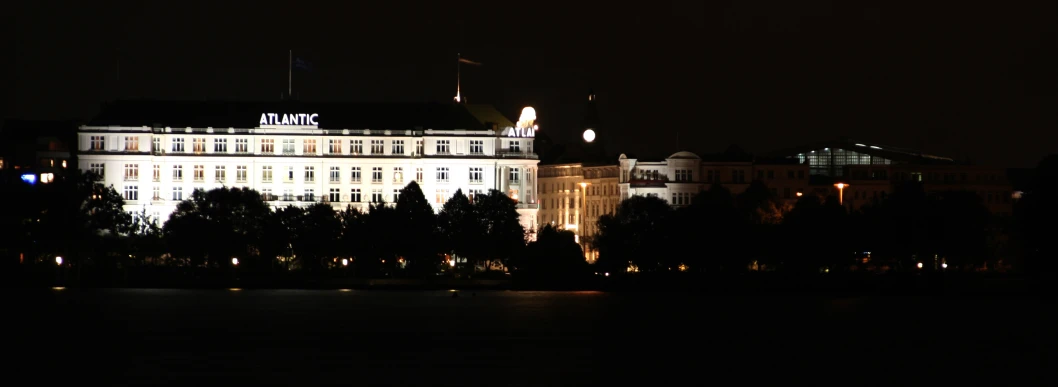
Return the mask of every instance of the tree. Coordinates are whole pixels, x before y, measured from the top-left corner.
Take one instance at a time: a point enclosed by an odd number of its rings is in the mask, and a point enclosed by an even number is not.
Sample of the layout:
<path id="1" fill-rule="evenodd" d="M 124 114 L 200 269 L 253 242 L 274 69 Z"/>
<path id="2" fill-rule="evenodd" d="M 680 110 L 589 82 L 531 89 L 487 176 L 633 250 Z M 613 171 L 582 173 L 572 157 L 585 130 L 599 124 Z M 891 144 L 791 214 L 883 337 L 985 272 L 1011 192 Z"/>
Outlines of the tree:
<path id="1" fill-rule="evenodd" d="M 400 222 L 400 229 L 405 238 L 409 238 L 413 243 L 400 244 L 397 252 L 410 261 L 411 270 L 416 274 L 425 275 L 437 273 L 439 262 L 437 251 L 437 220 L 432 207 L 426 199 L 417 182 L 412 181 L 401 190 L 396 202 L 395 209 Z"/>
<path id="2" fill-rule="evenodd" d="M 672 212 L 668 204 L 660 198 L 648 196 L 634 196 L 623 201 L 614 215 L 604 215 L 599 221 L 598 243 L 600 255 L 598 263 L 604 270 L 612 272 L 623 272 L 630 263 L 645 271 L 653 271 L 659 268 L 658 248 L 665 245 L 668 239 L 666 227 Z"/>
<path id="3" fill-rule="evenodd" d="M 692 200 L 691 205 L 682 209 L 676 231 L 677 240 L 695 241 L 696 249 L 683 249 L 690 253 L 688 265 L 694 270 L 720 269 L 731 270 L 744 270 L 746 262 L 743 250 L 746 224 L 735 206 L 735 200 L 730 191 L 718 184 L 713 184 L 709 189 L 698 193 Z"/>
<path id="4" fill-rule="evenodd" d="M 441 236 L 441 247 L 446 251 L 467 259 L 467 266 L 471 271 L 476 265 L 477 261 L 481 256 L 481 241 L 485 240 L 484 223 L 477 218 L 474 207 L 467 196 L 463 194 L 461 190 L 457 190 L 453 196 L 445 203 L 438 217 L 438 223 Z"/>
<path id="5" fill-rule="evenodd" d="M 559 230 L 547 224 L 538 231 L 537 240 L 529 243 L 524 254 L 517 264 L 518 273 L 537 280 L 554 281 L 563 281 L 582 278 L 588 271 L 589 267 L 582 253 L 580 246 L 576 242 L 574 233 L 567 230 Z"/>
<path id="6" fill-rule="evenodd" d="M 247 189 L 223 187 L 207 191 L 196 189 L 187 200 L 180 202 L 172 215 L 163 227 L 163 232 L 168 245 L 174 254 L 191 258 L 194 265 L 205 264 L 216 267 L 231 265 L 231 258 L 238 258 L 243 262 L 256 255 L 259 248 L 265 224 L 271 211 L 257 191 Z"/>
<path id="7" fill-rule="evenodd" d="M 1021 200 L 1016 204 L 1017 235 L 1024 240 L 1025 255 L 1025 271 L 1033 275 L 1053 275 L 1058 272 L 1058 250 L 1053 243 L 1054 235 L 1058 235 L 1058 206 L 1058 154 L 1052 154 L 1043 159 L 1036 167 L 1036 180 L 1035 187 L 1029 192 L 1025 193 Z"/>
<path id="8" fill-rule="evenodd" d="M 845 262 L 843 260 L 852 258 L 847 236 L 847 213 L 836 197 L 830 196 L 824 198 L 814 195 L 806 195 L 797 201 L 794 207 L 784 218 L 782 234 L 785 238 L 782 260 L 783 268 L 790 271 L 815 272 L 824 267 L 828 268 Z"/>
<path id="9" fill-rule="evenodd" d="M 362 257 L 356 260 L 356 269 L 362 273 L 392 272 L 396 265 L 401 243 L 407 243 L 407 239 L 402 234 L 398 233 L 402 225 L 401 219 L 395 208 L 388 206 L 383 203 L 375 203 L 370 205 L 367 214 L 367 231 L 368 241 L 366 251 L 367 257 Z"/>
<path id="10" fill-rule="evenodd" d="M 501 260 L 505 265 L 510 258 L 517 256 L 525 246 L 525 231 L 519 220 L 520 216 L 517 211 L 515 201 L 511 199 L 498 190 L 489 190 L 488 194 L 475 196 L 474 212 L 482 224 L 484 238 L 481 242 L 483 250 L 482 257 L 485 263 L 486 272 L 493 260 Z"/>
<path id="11" fill-rule="evenodd" d="M 120 240 L 132 231 L 132 216 L 124 210 L 124 200 L 113 187 L 102 186 L 100 177 L 90 172 L 84 174 L 73 169 L 66 178 L 46 186 L 34 187 L 41 189 L 22 191 L 32 196 L 19 202 L 33 208 L 25 226 L 31 242 L 30 250 L 50 257 L 60 255 L 70 263 L 83 263 L 86 257 L 105 258 L 108 254 L 120 251 Z"/>
<path id="12" fill-rule="evenodd" d="M 293 239 L 293 247 L 301 269 L 310 272 L 316 272 L 324 268 L 324 260 L 337 258 L 338 252 L 338 244 L 342 229 L 342 222 L 330 204 L 322 203 L 314 203 L 303 211 L 294 223 L 299 227 Z"/>
<path id="13" fill-rule="evenodd" d="M 342 233 L 339 242 L 339 255 L 351 259 L 355 267 L 358 258 L 363 257 L 366 261 L 370 261 L 364 253 L 368 251 L 366 246 L 371 243 L 368 230 L 368 215 L 350 205 L 339 213 Z"/>

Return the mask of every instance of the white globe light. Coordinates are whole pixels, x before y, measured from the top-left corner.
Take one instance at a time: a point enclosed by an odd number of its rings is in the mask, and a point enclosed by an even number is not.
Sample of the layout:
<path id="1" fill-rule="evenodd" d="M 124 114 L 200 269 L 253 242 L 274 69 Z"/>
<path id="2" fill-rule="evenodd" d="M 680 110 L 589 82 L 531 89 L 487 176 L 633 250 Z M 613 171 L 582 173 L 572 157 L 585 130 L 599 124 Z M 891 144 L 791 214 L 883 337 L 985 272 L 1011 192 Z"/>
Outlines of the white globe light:
<path id="1" fill-rule="evenodd" d="M 588 129 L 583 132 L 583 139 L 587 142 L 591 142 L 594 140 L 596 136 L 595 132 L 591 129 Z"/>

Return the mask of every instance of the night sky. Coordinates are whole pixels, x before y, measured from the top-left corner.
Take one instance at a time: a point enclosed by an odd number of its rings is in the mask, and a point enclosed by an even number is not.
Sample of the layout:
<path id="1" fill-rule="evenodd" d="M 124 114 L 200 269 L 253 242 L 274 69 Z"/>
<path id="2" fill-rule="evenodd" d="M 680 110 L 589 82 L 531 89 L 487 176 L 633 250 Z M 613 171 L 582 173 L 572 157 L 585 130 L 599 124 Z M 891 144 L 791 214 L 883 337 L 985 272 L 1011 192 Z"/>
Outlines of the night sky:
<path id="1" fill-rule="evenodd" d="M 41 119 L 90 118 L 101 102 L 119 97 L 167 99 L 278 99 L 287 87 L 288 48 L 313 65 L 311 73 L 295 72 L 294 92 L 307 101 L 450 101 L 454 95 L 456 52 L 484 65 L 464 68 L 463 90 L 470 103 L 492 103 L 514 120 L 522 106 L 534 105 L 543 131 L 564 142 L 578 136 L 588 89 L 596 90 L 604 125 L 600 131 L 611 138 L 617 151 L 666 155 L 680 148 L 719 152 L 734 142 L 754 153 L 842 136 L 1004 166 L 1032 166 L 1046 154 L 1058 152 L 1058 48 L 1055 1 L 954 3 L 908 2 L 768 2 L 695 1 L 603 2 L 419 2 L 342 2 L 285 2 L 280 6 L 246 2 L 240 7 L 219 2 L 191 8 L 188 2 L 131 2 L 121 5 L 42 1 L 19 4 L 3 21 L 13 47 L 5 49 L 3 117 Z"/>

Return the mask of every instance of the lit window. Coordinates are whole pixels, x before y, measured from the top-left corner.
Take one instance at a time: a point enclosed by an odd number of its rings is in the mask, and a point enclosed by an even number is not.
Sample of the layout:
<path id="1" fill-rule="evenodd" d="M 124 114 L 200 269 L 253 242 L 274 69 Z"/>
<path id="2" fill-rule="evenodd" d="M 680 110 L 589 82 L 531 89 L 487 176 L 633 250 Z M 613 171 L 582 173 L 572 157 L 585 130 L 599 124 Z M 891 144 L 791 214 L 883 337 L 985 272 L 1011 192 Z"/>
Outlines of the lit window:
<path id="1" fill-rule="evenodd" d="M 305 139 L 303 146 L 303 154 L 310 155 L 315 155 L 317 152 L 317 144 L 315 139 Z"/>
<path id="2" fill-rule="evenodd" d="M 40 182 L 45 184 L 50 183 L 55 180 L 54 179 L 54 174 L 52 173 L 44 173 L 40 174 Z"/>
<path id="3" fill-rule="evenodd" d="M 270 154 L 274 153 L 274 139 L 262 139 L 261 142 L 261 153 L 266 154 Z"/>
<path id="4" fill-rule="evenodd" d="M 125 151 L 139 151 L 139 136 L 125 136 Z"/>
<path id="5" fill-rule="evenodd" d="M 262 182 L 267 183 L 268 183 L 272 182 L 273 174 L 273 170 L 272 166 L 263 166 L 262 169 Z"/>
<path id="6" fill-rule="evenodd" d="M 236 178 L 237 182 L 246 182 L 247 180 L 247 166 L 237 166 L 236 169 Z"/>

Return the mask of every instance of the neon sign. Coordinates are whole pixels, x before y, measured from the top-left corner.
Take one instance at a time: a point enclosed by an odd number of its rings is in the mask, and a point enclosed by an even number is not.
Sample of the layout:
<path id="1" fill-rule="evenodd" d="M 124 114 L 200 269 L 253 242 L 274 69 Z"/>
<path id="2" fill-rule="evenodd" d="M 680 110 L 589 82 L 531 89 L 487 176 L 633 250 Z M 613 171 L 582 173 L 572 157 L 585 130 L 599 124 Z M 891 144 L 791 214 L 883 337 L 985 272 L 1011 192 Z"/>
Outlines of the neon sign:
<path id="1" fill-rule="evenodd" d="M 266 113 L 262 113 L 260 118 L 259 125 L 264 126 L 318 126 L 318 113 L 306 114 L 302 113 L 298 114 L 288 114 Z"/>
<path id="2" fill-rule="evenodd" d="M 536 126 L 532 127 L 508 127 L 506 132 L 507 137 L 522 138 L 531 138 L 535 137 Z"/>

